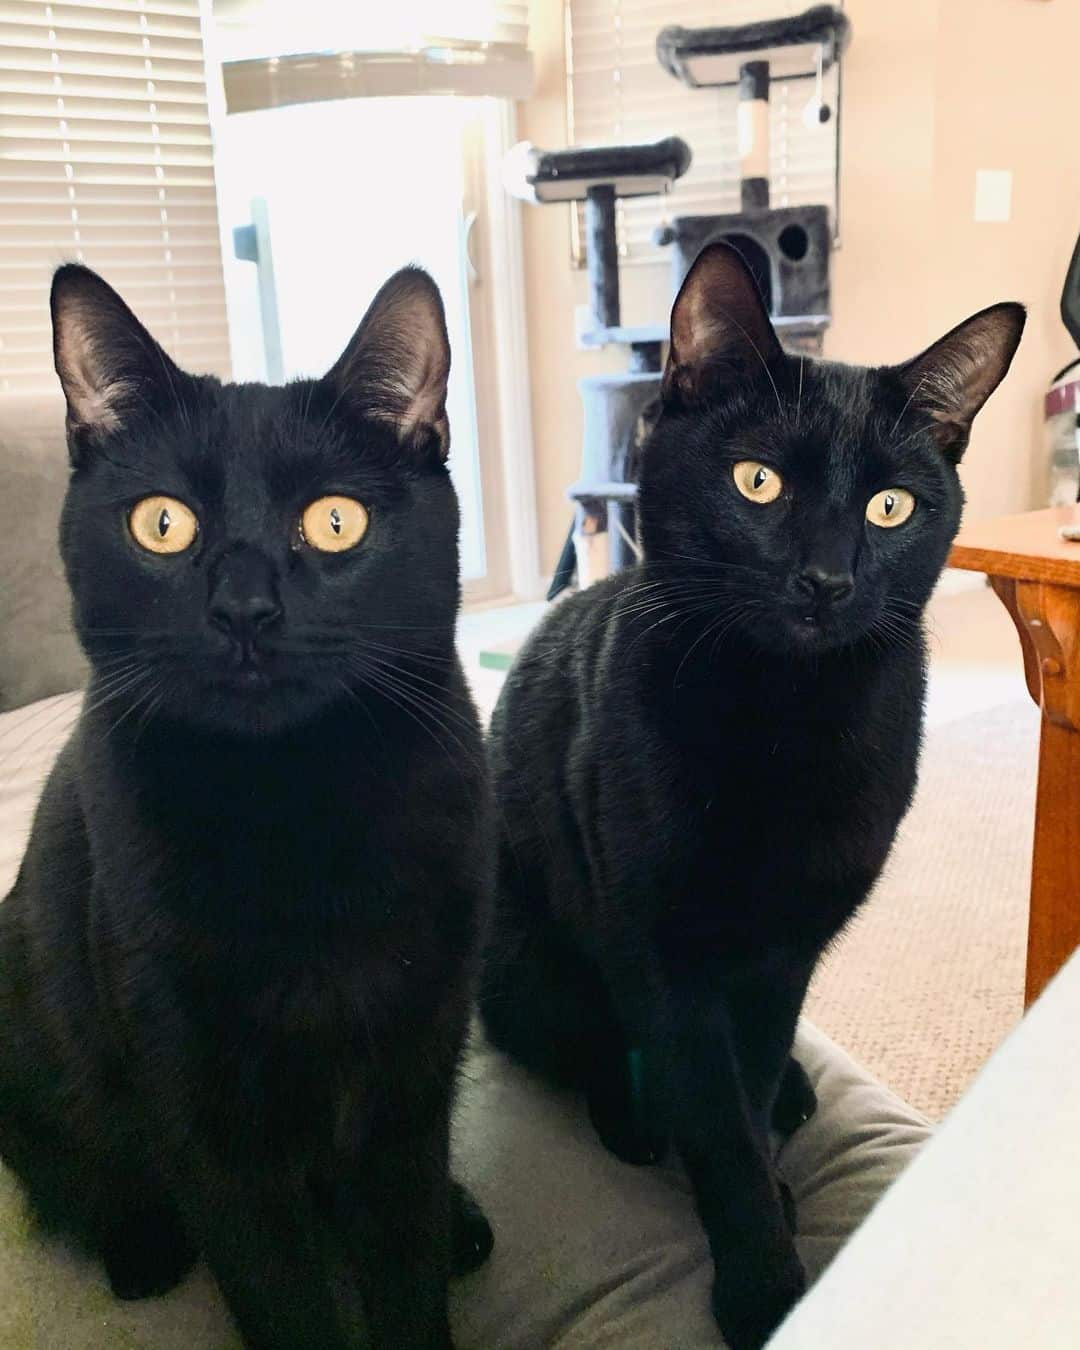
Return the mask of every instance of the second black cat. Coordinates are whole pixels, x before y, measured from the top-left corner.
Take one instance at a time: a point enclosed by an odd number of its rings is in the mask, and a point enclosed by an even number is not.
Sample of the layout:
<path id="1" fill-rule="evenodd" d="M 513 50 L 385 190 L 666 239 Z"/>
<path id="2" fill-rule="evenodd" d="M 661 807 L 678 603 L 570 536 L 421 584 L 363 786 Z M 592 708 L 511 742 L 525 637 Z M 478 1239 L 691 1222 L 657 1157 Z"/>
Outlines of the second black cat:
<path id="1" fill-rule="evenodd" d="M 713 1310 L 732 1350 L 760 1347 L 805 1287 L 792 1233 L 793 1210 L 776 1177 L 767 1130 L 774 1113 L 789 1128 L 813 1107 L 808 1083 L 789 1056 L 797 1016 L 817 957 L 868 896 L 915 788 L 926 672 L 921 618 L 960 520 L 962 494 L 957 469 L 973 417 L 1007 371 L 1025 321 L 1021 306 L 1003 303 L 975 315 L 907 364 L 874 370 L 806 360 L 783 353 L 750 276 L 734 251 L 717 244 L 696 261 L 675 303 L 661 417 L 644 454 L 639 503 L 645 562 L 558 605 L 531 640 L 510 674 L 494 718 L 490 745 L 502 821 L 495 926 L 481 996 L 490 1038 L 526 1065 L 584 1090 L 603 1141 L 629 1161 L 649 1161 L 671 1138 L 687 1169 L 715 1261 Z"/>

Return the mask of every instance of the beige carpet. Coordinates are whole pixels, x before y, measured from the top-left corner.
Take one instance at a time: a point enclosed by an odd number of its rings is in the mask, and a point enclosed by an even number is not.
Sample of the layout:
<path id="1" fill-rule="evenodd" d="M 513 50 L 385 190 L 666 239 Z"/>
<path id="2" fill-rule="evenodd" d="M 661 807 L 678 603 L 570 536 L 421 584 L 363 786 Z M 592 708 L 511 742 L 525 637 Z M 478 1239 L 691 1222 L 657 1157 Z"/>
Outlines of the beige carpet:
<path id="1" fill-rule="evenodd" d="M 927 737 L 918 793 L 875 894 L 818 971 L 806 1009 L 811 1019 L 904 1098 L 932 1118 L 942 1117 L 1021 1014 L 1039 721 L 1034 705 L 1017 703 L 999 707 L 932 728 Z"/>

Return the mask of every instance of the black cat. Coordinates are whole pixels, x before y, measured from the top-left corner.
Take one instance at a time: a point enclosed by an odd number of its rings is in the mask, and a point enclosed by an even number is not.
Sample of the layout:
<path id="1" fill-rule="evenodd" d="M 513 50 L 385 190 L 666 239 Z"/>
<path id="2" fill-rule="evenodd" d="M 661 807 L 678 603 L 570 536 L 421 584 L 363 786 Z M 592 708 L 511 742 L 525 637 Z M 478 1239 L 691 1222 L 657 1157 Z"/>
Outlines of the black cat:
<path id="1" fill-rule="evenodd" d="M 94 669 L 80 719 L 48 782 L 16 885 L 0 910 L 0 1155 L 23 1181 L 36 1214 L 102 1257 L 115 1294 L 131 1299 L 168 1290 L 204 1255 L 248 1345 L 264 1350 L 448 1346 L 447 1279 L 451 1266 L 478 1264 L 491 1244 L 486 1221 L 448 1177 L 448 1122 L 489 896 L 488 792 L 479 728 L 453 647 L 459 597 L 456 498 L 446 469 L 448 345 L 440 295 L 424 272 L 407 268 L 388 281 L 331 373 L 278 388 L 227 385 L 181 372 L 100 277 L 74 265 L 57 271 L 52 294 L 56 362 L 67 400 L 72 475 L 60 530 L 77 631 Z"/>
<path id="2" fill-rule="evenodd" d="M 585 1090 L 599 1135 L 620 1157 L 646 1162 L 672 1139 L 689 1173 L 715 1261 L 714 1313 L 733 1350 L 760 1346 L 803 1290 L 805 1277 L 792 1241 L 793 1210 L 776 1177 L 767 1136 L 771 1113 L 789 1130 L 814 1107 L 811 1086 L 788 1054 L 808 980 L 819 956 L 870 892 L 915 787 L 925 680 L 922 615 L 960 520 L 962 493 L 956 469 L 975 414 L 1006 372 L 1024 326 L 1022 307 L 1003 303 L 975 315 L 905 366 L 869 369 L 801 359 L 782 352 L 752 280 L 735 251 L 716 244 L 697 260 L 675 302 L 661 416 L 645 452 L 639 494 L 644 562 L 555 607 L 511 670 L 493 721 L 491 750 L 501 825 L 495 923 L 480 1001 L 492 1041 L 530 1067 Z"/>

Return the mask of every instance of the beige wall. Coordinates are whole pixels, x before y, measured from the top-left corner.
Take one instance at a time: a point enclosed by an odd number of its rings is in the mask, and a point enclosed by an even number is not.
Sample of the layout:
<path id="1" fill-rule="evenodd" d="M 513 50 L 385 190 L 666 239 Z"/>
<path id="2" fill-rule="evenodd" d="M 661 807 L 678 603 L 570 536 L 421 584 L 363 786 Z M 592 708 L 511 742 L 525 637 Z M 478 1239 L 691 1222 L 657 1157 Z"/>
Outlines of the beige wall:
<path id="1" fill-rule="evenodd" d="M 981 417 L 963 470 L 971 519 L 1038 504 L 1043 488 L 1040 396 L 1050 376 L 1076 353 L 1056 313 L 1064 274 L 1080 225 L 1080 84 L 1080 0 L 847 0 L 855 36 L 844 66 L 841 247 L 834 256 L 833 323 L 825 349 L 833 358 L 880 363 L 910 355 L 972 311 L 1000 299 L 1019 298 L 1030 306 L 1027 331 L 1012 372 Z M 550 572 L 570 519 L 564 491 L 578 470 L 580 415 L 574 381 L 581 375 L 621 367 L 621 353 L 580 353 L 573 345 L 573 308 L 586 301 L 584 277 L 570 268 L 567 212 L 559 207 L 524 210 L 528 316 L 542 565 Z M 543 147 L 565 144 L 565 80 L 561 0 L 532 0 L 531 19 L 537 56 L 537 95 L 520 110 L 520 133 Z M 670 301 L 666 265 L 623 269 L 623 311 L 627 323 L 654 319 Z M 1014 173 L 1010 222 L 979 225 L 972 219 L 975 169 L 1008 169 Z"/>

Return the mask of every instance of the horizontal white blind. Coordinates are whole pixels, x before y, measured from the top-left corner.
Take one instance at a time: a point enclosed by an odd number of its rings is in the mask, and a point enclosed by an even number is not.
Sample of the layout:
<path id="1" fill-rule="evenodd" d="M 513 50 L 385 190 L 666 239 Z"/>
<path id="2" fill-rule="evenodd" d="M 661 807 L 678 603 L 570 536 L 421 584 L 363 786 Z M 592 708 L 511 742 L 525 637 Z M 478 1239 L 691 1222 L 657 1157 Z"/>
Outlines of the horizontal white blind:
<path id="1" fill-rule="evenodd" d="M 211 140 L 208 117 L 199 0 L 71 0 L 67 3 L 42 3 L 38 0 L 0 0 L 0 393 L 55 391 L 47 292 L 53 269 L 63 261 L 83 261 L 106 277 L 182 367 L 228 376 L 229 350 Z"/>
<path id="2" fill-rule="evenodd" d="M 703 27 L 728 25 L 802 13 L 810 0 L 568 0 L 569 133 L 572 144 L 632 144 L 676 133 L 689 143 L 694 158 L 690 169 L 666 197 L 629 199 L 618 203 L 619 254 L 629 260 L 653 260 L 667 255 L 651 243 L 653 227 L 673 216 L 740 211 L 740 181 L 736 134 L 737 89 L 690 89 L 662 68 L 656 56 L 656 35 L 665 26 Z M 815 91 L 814 81 L 776 82 L 771 89 L 771 203 L 775 206 L 825 204 L 835 213 L 837 71 L 835 67 L 824 76 L 822 96 L 832 109 L 833 119 L 823 125 L 806 126 L 802 113 Z"/>

